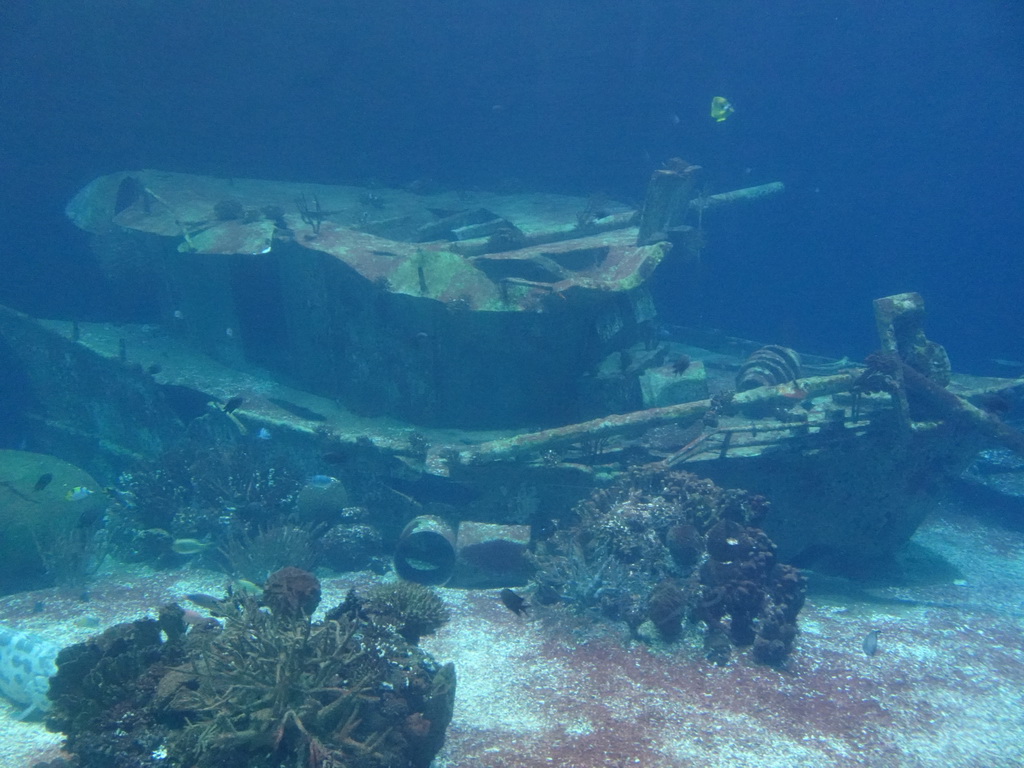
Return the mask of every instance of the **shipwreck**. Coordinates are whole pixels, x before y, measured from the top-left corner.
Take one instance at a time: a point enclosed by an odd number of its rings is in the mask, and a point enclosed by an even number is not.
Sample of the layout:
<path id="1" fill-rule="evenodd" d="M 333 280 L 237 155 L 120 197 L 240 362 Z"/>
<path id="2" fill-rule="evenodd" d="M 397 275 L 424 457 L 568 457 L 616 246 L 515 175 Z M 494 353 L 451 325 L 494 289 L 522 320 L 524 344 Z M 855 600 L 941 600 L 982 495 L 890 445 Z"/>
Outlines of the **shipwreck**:
<path id="1" fill-rule="evenodd" d="M 694 328 L 659 333 L 647 282 L 664 258 L 693 259 L 703 246 L 702 222 L 717 206 L 749 204 L 784 191 L 779 182 L 710 196 L 697 191 L 698 167 L 676 160 L 654 174 L 641 210 L 608 200 L 551 195 L 349 187 L 207 177 L 150 170 L 115 173 L 93 180 L 68 203 L 68 217 L 89 235 L 92 251 L 109 278 L 148 307 L 154 323 L 131 325 L 31 319 L 12 310 L 0 309 L 0 360 L 10 375 L 4 387 L 25 443 L 37 452 L 54 454 L 109 484 L 130 463 L 158 458 L 195 418 L 217 419 L 246 440 L 270 439 L 303 458 L 310 474 L 324 471 L 325 459 L 345 459 L 327 468 L 354 488 L 370 473 L 378 503 L 394 507 L 392 543 L 410 521 L 438 510 L 450 526 L 473 522 L 521 547 L 530 545 L 530 526 L 559 514 L 633 465 L 687 471 L 770 498 L 774 509 L 763 524 L 785 560 L 801 565 L 841 569 L 888 558 L 911 536 L 943 483 L 959 475 L 982 446 L 997 445 L 1021 452 L 1021 436 L 980 405 L 994 392 L 1018 398 L 1020 382 L 955 375 L 941 347 L 924 336 L 924 300 L 912 293 L 875 301 L 880 351 L 865 363 L 821 358 Z"/>

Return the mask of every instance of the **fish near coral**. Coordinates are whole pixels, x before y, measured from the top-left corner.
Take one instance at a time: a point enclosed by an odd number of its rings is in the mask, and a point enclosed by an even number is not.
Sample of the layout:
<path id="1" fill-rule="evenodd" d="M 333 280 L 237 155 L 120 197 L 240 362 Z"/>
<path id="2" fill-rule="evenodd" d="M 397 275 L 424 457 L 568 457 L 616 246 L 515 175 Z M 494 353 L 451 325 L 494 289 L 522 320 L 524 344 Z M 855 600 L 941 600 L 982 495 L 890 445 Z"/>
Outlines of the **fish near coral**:
<path id="1" fill-rule="evenodd" d="M 244 401 L 243 396 L 235 396 L 230 398 L 224 403 L 222 407 L 225 413 L 232 413 L 240 407 Z"/>
<path id="2" fill-rule="evenodd" d="M 185 555 L 191 555 L 203 552 L 210 548 L 212 544 L 202 542 L 193 538 L 182 538 L 172 541 L 171 548 L 175 553 Z"/>
<path id="3" fill-rule="evenodd" d="M 321 474 L 317 474 L 310 477 L 307 482 L 307 485 L 312 488 L 321 489 L 325 489 L 330 488 L 340 482 L 336 477 Z"/>
<path id="4" fill-rule="evenodd" d="M 92 495 L 95 492 L 86 486 L 76 486 L 68 491 L 65 495 L 65 499 L 68 501 L 80 501 L 85 499 Z"/>
<path id="5" fill-rule="evenodd" d="M 219 610 L 223 608 L 227 601 L 205 593 L 189 593 L 184 595 L 184 598 L 196 605 L 207 610 Z"/>

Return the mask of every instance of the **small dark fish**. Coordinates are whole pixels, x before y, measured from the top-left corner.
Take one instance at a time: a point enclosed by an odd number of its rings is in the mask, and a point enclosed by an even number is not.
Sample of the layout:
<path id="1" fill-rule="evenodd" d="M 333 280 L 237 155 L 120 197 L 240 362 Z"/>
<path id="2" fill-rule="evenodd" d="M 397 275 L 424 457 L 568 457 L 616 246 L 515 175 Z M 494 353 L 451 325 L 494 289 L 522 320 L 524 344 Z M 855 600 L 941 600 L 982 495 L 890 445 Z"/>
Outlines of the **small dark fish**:
<path id="1" fill-rule="evenodd" d="M 530 606 L 523 597 L 519 595 L 510 589 L 505 588 L 500 591 L 500 600 L 507 608 L 518 615 L 525 615 Z"/>
<path id="2" fill-rule="evenodd" d="M 680 375 L 686 372 L 691 367 L 691 358 L 685 354 L 680 354 L 672 364 L 673 373 Z"/>
<path id="3" fill-rule="evenodd" d="M 45 473 L 39 477 L 34 486 L 34 491 L 39 492 L 44 490 L 50 483 L 53 479 L 53 473 Z"/>
<path id="4" fill-rule="evenodd" d="M 871 630 L 865 636 L 862 643 L 862 648 L 865 654 L 872 658 L 878 651 L 878 646 L 880 630 Z"/>
<path id="5" fill-rule="evenodd" d="M 146 370 L 149 375 L 155 375 L 159 374 L 162 370 L 162 365 L 154 363 L 149 365 Z"/>
<path id="6" fill-rule="evenodd" d="M 244 398 L 240 396 L 235 396 L 226 401 L 223 406 L 223 410 L 227 413 L 233 413 L 244 402 Z"/>
<path id="7" fill-rule="evenodd" d="M 214 617 L 206 616 L 192 609 L 184 609 L 182 616 L 182 620 L 188 625 L 201 630 L 215 629 L 221 626 L 220 621 Z"/>

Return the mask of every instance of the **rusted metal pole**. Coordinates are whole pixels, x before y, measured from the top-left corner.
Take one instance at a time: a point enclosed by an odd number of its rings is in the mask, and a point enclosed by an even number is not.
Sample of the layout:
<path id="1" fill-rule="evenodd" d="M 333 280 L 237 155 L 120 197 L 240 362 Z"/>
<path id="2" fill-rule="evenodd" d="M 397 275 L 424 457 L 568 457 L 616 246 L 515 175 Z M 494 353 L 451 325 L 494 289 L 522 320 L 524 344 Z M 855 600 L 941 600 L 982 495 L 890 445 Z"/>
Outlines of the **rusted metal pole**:
<path id="1" fill-rule="evenodd" d="M 493 462 L 514 460 L 528 455 L 556 449 L 585 441 L 632 433 L 640 433 L 650 428 L 673 422 L 691 422 L 703 416 L 712 406 L 712 401 L 708 399 L 623 414 L 612 415 L 575 424 L 491 441 L 457 451 L 442 446 L 432 449 L 427 461 L 428 470 L 436 474 L 446 474 L 450 463 L 466 466 L 474 466 Z M 832 376 L 812 377 L 775 386 L 763 387 L 735 394 L 731 405 L 740 408 L 777 401 L 781 403 L 832 394 L 849 390 L 857 376 L 856 371 Z"/>

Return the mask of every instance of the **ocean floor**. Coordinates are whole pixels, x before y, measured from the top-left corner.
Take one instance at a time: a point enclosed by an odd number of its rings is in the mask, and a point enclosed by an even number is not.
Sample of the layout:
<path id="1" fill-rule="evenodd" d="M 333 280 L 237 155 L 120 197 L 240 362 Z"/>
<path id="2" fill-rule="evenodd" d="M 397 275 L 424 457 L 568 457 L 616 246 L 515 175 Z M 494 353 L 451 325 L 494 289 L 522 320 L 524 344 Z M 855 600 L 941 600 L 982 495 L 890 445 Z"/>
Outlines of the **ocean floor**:
<path id="1" fill-rule="evenodd" d="M 745 768 L 911 768 L 940 765 L 950 768 L 1010 768 L 1024 763 L 1024 516 L 967 513 L 961 503 L 946 502 L 917 533 L 897 573 L 880 574 L 870 586 L 810 575 L 811 587 L 796 651 L 783 671 L 755 665 L 742 653 L 721 669 L 702 660 L 696 632 L 673 646 L 624 645 L 625 628 L 608 624 L 596 629 L 559 609 L 538 609 L 527 619 L 507 611 L 494 592 L 440 591 L 452 609 L 453 621 L 421 644 L 441 661 L 455 661 L 458 677 L 455 717 L 434 768 L 579 768 L 670 767 Z M 200 571 L 107 573 L 92 585 L 88 602 L 51 590 L 0 597 L 0 624 L 42 634 L 61 644 L 75 642 L 112 623 L 134 619 L 189 591 L 217 592 L 225 584 L 223 574 Z M 14 721 L 19 708 L 0 702 L 0 767 L 23 768 L 59 754 L 60 736 L 48 733 L 41 723 Z M 334 606 L 348 588 L 375 577 L 354 574 L 324 581 L 324 607 Z M 861 646 L 870 630 L 880 631 L 877 654 L 868 657 Z"/>

